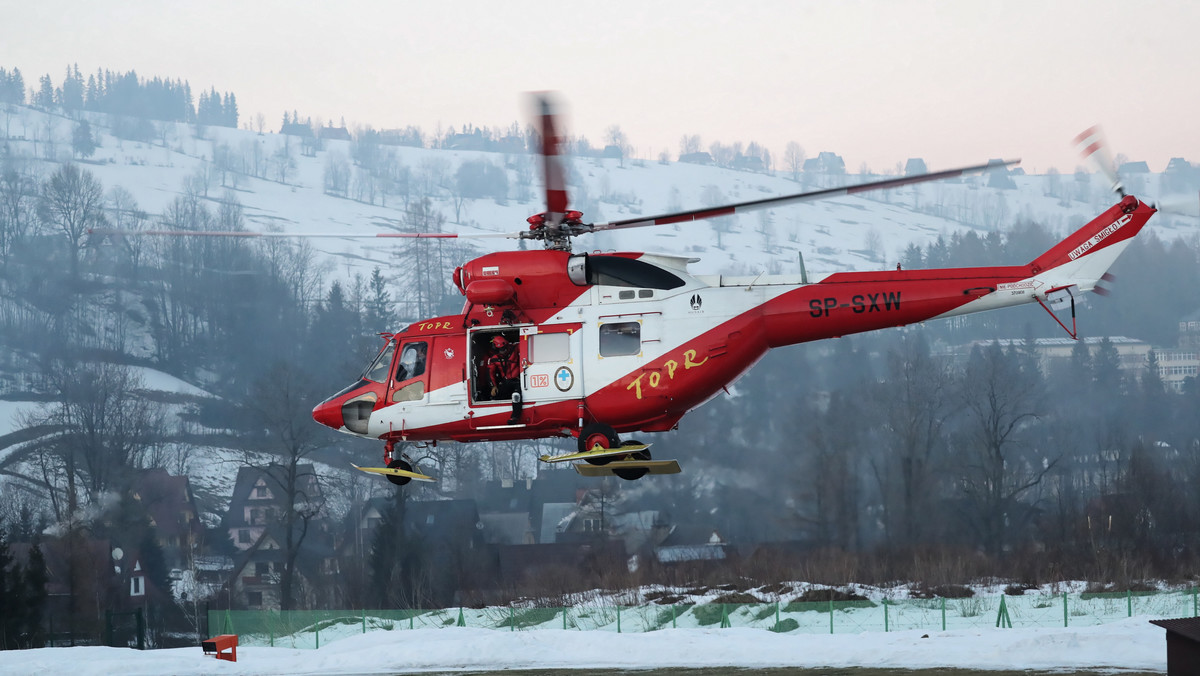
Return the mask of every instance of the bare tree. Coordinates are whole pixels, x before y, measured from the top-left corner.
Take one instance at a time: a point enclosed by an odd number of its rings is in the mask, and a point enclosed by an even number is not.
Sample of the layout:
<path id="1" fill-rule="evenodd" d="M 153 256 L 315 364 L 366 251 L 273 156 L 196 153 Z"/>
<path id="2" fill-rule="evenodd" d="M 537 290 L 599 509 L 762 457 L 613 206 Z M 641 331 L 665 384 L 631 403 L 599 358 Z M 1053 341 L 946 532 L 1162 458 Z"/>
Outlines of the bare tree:
<path id="1" fill-rule="evenodd" d="M 1059 460 L 1039 458 L 1021 451 L 1030 450 L 1029 440 L 1024 436 L 1028 427 L 1039 419 L 1043 396 L 1043 383 L 1040 374 L 1022 364 L 1015 354 L 1007 354 L 997 342 L 972 353 L 960 382 L 959 395 L 965 408 L 966 423 L 958 446 L 961 488 L 970 509 L 969 518 L 983 545 L 991 554 L 999 554 L 1006 544 L 1009 531 L 1027 523 L 1032 511 L 1030 505 L 1019 502 L 1027 492 L 1038 485 Z"/>
<path id="2" fill-rule="evenodd" d="M 100 226 L 104 223 L 103 206 L 103 187 L 90 171 L 80 170 L 75 164 L 67 163 L 62 166 L 49 177 L 43 186 L 39 209 L 42 221 L 57 229 L 67 241 L 70 254 L 72 278 L 78 279 L 79 254 L 89 229 Z"/>
<path id="3" fill-rule="evenodd" d="M 255 384 L 250 399 L 252 411 L 257 421 L 268 434 L 266 448 L 270 460 L 264 464 L 260 454 L 247 453 L 242 461 L 246 466 L 257 467 L 275 484 L 272 488 L 281 500 L 284 567 L 280 577 L 281 609 L 288 610 L 295 608 L 297 585 L 296 564 L 302 544 L 308 535 L 312 521 L 320 515 L 324 507 L 324 501 L 317 478 L 306 459 L 322 444 L 321 428 L 313 424 L 309 413 L 312 405 L 318 398 L 314 385 L 301 370 L 294 368 L 287 362 L 280 362 Z"/>
<path id="4" fill-rule="evenodd" d="M 737 222 L 737 215 L 713 218 L 709 221 L 713 230 L 717 236 L 717 249 L 723 248 L 723 234 L 733 232 Z M 701 200 L 704 205 L 709 207 L 725 204 L 727 200 L 722 190 L 717 185 L 707 185 L 702 189 Z"/>
<path id="5" fill-rule="evenodd" d="M 324 190 L 326 194 L 333 194 L 346 197 L 348 193 L 350 176 L 350 163 L 343 153 L 336 151 L 332 151 L 327 154 L 323 177 Z"/>
<path id="6" fill-rule="evenodd" d="M 37 223 L 36 209 L 38 194 L 37 181 L 28 162 L 19 162 L 9 156 L 0 167 L 0 269 L 6 267 L 8 259 L 14 248 L 33 230 Z"/>
<path id="7" fill-rule="evenodd" d="M 702 143 L 700 135 L 685 135 L 680 138 L 680 156 L 700 152 L 702 148 Z"/>
<path id="8" fill-rule="evenodd" d="M 140 393 L 144 388 L 141 378 L 128 367 L 110 363 L 52 359 L 43 374 L 55 400 L 48 408 L 22 415 L 22 426 L 59 431 L 42 456 L 43 484 L 48 490 L 58 520 L 72 518 L 82 501 L 95 504 L 105 492 L 122 490 L 130 477 L 130 470 L 143 466 L 148 454 L 160 444 L 166 417 L 161 405 L 144 399 Z"/>
<path id="9" fill-rule="evenodd" d="M 899 350 L 894 350 L 887 355 L 887 374 L 875 390 L 877 403 L 882 411 L 885 431 L 883 454 L 873 459 L 872 464 L 884 506 L 884 527 L 894 545 L 911 545 L 922 541 L 926 534 L 924 530 L 932 504 L 938 473 L 938 453 L 944 453 L 944 432 L 947 421 L 954 409 L 951 377 L 944 364 L 932 358 L 923 336 L 906 337 Z"/>
<path id="10" fill-rule="evenodd" d="M 786 145 L 784 157 L 784 163 L 791 176 L 794 181 L 799 181 L 801 172 L 806 158 L 806 153 L 802 146 L 796 141 L 791 141 Z"/>
<path id="11" fill-rule="evenodd" d="M 621 129 L 619 125 L 611 125 L 606 131 L 605 135 L 606 143 L 610 146 L 615 147 L 619 153 L 620 166 L 623 167 L 625 159 L 631 155 L 633 151 L 633 147 L 626 133 Z"/>
<path id="12" fill-rule="evenodd" d="M 140 209 L 133 195 L 123 187 L 115 186 L 108 191 L 107 201 L 108 205 L 109 222 L 114 229 L 121 231 L 136 232 L 144 227 L 148 219 L 146 212 Z M 136 278 L 146 245 L 146 239 L 136 236 L 122 238 L 121 243 L 129 259 L 131 275 Z"/>

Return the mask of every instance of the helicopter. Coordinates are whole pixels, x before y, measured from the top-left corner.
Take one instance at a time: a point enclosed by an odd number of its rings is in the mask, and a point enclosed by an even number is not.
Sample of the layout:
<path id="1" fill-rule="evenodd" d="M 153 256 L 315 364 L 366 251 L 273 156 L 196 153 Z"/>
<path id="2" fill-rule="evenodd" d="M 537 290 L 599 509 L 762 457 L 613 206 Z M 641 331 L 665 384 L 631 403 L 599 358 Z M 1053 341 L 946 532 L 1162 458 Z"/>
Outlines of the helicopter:
<path id="1" fill-rule="evenodd" d="M 585 476 L 613 475 L 627 480 L 682 471 L 676 460 L 653 460 L 649 445 L 621 435 L 672 431 L 684 415 L 721 393 L 773 348 L 1029 303 L 1039 303 L 1073 338 L 1076 299 L 1106 278 L 1110 266 L 1157 209 L 1114 185 L 1122 200 L 1027 264 L 1015 266 L 835 273 L 813 282 L 804 275 L 706 276 L 687 272 L 696 258 L 640 252 L 574 253 L 570 240 L 594 232 L 683 222 L 960 176 L 1017 163 L 1001 162 L 643 218 L 589 224 L 569 206 L 555 117 L 544 98 L 539 101 L 547 211 L 529 217 L 529 228 L 508 236 L 542 242 L 545 249 L 488 253 L 455 269 L 452 281 L 466 299 L 461 313 L 414 322 L 396 334 L 383 334 L 384 345 L 356 382 L 313 408 L 315 421 L 342 432 L 384 441 L 384 467 L 359 469 L 384 475 L 395 484 L 433 480 L 395 453 L 395 443 L 480 442 L 575 436 L 578 452 L 539 457 L 544 463 L 571 462 Z M 1071 306 L 1071 329 L 1052 312 Z M 1086 155 L 1103 147 L 1081 134 Z"/>
<path id="2" fill-rule="evenodd" d="M 616 476 L 626 480 L 682 471 L 677 460 L 653 459 L 649 445 L 627 435 L 671 431 L 686 414 L 723 392 L 773 348 L 1037 302 L 1074 339 L 1076 300 L 1108 278 L 1107 270 L 1158 209 L 1123 191 L 1096 131 L 1090 130 L 1076 139 L 1083 153 L 1106 169 L 1121 200 L 1026 265 L 985 267 L 839 272 L 811 281 L 805 273 L 744 276 L 691 274 L 687 267 L 698 258 L 643 252 L 574 252 L 572 240 L 594 232 L 681 223 L 1002 169 L 1018 159 L 646 217 L 587 224 L 581 212 L 570 208 L 559 127 L 547 95 L 536 99 L 547 210 L 527 218 L 527 228 L 511 233 L 391 233 L 349 236 L 440 238 L 500 237 L 541 242 L 544 248 L 487 253 L 454 269 L 453 282 L 466 301 L 460 313 L 413 322 L 396 333 L 382 333 L 383 346 L 353 383 L 313 407 L 313 420 L 337 431 L 384 442 L 382 467 L 355 467 L 398 484 L 436 479 L 420 471 L 411 457 L 396 452 L 397 443 L 424 445 L 575 437 L 578 451 L 539 457 L 545 463 L 569 462 L 583 476 Z M 141 231 L 145 234 L 290 236 L 282 233 L 216 233 Z M 1071 329 L 1054 313 L 1070 306 Z"/>

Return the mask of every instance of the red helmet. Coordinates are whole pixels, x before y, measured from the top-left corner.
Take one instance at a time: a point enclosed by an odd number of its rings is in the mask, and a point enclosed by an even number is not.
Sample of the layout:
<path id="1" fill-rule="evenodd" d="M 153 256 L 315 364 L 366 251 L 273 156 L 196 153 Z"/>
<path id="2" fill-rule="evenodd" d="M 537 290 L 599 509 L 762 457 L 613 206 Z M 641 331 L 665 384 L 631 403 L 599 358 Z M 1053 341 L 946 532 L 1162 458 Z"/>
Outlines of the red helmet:
<path id="1" fill-rule="evenodd" d="M 508 346 L 508 342 L 503 336 L 498 334 L 491 339 L 492 344 L 494 348 L 498 350 Z"/>

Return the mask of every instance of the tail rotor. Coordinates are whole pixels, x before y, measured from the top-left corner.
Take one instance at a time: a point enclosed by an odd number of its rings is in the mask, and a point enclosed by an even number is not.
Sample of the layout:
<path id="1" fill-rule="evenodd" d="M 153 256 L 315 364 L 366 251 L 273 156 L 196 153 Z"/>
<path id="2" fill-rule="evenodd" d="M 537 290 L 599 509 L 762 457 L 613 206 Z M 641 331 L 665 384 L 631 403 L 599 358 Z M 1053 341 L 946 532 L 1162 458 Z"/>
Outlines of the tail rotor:
<path id="1" fill-rule="evenodd" d="M 1077 149 L 1081 156 L 1106 177 L 1111 182 L 1111 189 L 1122 197 L 1126 197 L 1126 192 L 1118 174 L 1102 130 L 1099 125 L 1094 125 L 1077 136 L 1074 140 Z"/>

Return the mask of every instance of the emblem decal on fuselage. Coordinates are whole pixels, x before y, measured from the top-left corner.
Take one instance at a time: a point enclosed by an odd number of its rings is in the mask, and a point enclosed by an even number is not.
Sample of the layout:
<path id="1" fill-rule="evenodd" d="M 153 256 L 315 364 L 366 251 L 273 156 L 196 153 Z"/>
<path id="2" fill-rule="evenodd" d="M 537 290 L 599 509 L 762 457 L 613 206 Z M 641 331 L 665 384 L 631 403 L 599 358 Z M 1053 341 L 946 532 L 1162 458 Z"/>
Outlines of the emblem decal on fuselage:
<path id="1" fill-rule="evenodd" d="M 690 305 L 693 311 L 698 311 L 701 309 L 702 303 L 702 297 L 698 294 L 694 294 L 690 300 Z"/>
<path id="2" fill-rule="evenodd" d="M 453 359 L 455 353 L 452 348 L 448 348 L 444 350 L 444 355 L 446 359 Z"/>
<path id="3" fill-rule="evenodd" d="M 569 391 L 573 387 L 574 377 L 572 371 L 567 367 L 564 366 L 557 369 L 554 376 L 554 381 L 556 388 L 563 392 Z"/>

